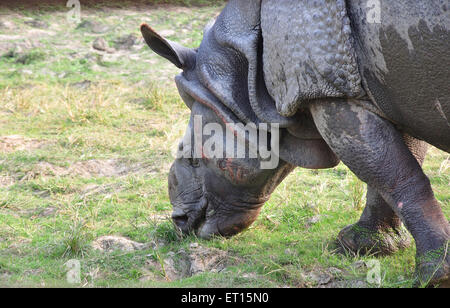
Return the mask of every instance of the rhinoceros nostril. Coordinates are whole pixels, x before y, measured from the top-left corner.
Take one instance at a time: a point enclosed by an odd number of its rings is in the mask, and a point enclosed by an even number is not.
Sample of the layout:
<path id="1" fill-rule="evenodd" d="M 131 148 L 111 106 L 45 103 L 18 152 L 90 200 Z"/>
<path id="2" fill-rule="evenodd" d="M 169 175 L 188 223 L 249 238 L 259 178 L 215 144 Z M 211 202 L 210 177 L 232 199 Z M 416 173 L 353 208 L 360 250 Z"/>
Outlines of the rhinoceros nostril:
<path id="1" fill-rule="evenodd" d="M 183 230 L 186 226 L 188 222 L 188 216 L 186 215 L 172 215 L 172 219 L 176 225 L 178 227 Z"/>

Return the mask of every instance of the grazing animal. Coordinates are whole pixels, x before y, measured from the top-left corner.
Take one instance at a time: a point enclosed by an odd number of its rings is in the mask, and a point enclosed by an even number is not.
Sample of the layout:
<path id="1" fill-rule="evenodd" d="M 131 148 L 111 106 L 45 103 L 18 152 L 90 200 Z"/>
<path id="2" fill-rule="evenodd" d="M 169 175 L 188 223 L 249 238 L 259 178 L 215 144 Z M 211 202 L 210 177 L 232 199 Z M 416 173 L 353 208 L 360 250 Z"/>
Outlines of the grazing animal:
<path id="1" fill-rule="evenodd" d="M 450 19 L 446 0 L 411 1 L 403 0 L 379 2 L 363 0 L 230 0 L 215 22 L 205 28 L 203 41 L 198 49 L 189 49 L 162 37 L 146 24 L 141 25 L 142 35 L 150 48 L 182 70 L 175 80 L 181 96 L 191 111 L 190 122 L 179 153 L 193 152 L 195 147 L 186 147 L 195 137 L 194 132 L 210 124 L 241 137 L 236 143 L 250 147 L 256 142 L 248 130 L 238 129 L 253 122 L 258 136 L 267 133 L 270 140 L 277 143 L 278 164 L 273 168 L 262 168 L 260 164 L 268 159 L 260 149 L 255 155 L 237 158 L 205 153 L 200 145 L 201 156 L 181 156 L 174 162 L 169 175 L 169 193 L 173 209 L 173 221 L 184 233 L 195 232 L 199 237 L 208 238 L 214 235 L 231 236 L 251 225 L 277 185 L 296 167 L 316 169 L 332 168 L 341 161 L 368 186 L 366 207 L 359 221 L 343 229 L 338 236 L 339 242 L 345 249 L 361 253 L 390 254 L 409 245 L 409 236 L 402 229 L 402 223 L 415 239 L 417 253 L 416 264 L 417 284 L 449 283 L 450 277 L 450 227 L 433 192 L 430 182 L 421 167 L 426 154 L 428 143 L 450 153 Z M 231 140 L 211 130 L 208 142 L 223 143 L 223 153 Z M 199 116 L 202 120 L 200 126 L 194 122 Z M 262 128 L 261 123 L 277 124 Z"/>

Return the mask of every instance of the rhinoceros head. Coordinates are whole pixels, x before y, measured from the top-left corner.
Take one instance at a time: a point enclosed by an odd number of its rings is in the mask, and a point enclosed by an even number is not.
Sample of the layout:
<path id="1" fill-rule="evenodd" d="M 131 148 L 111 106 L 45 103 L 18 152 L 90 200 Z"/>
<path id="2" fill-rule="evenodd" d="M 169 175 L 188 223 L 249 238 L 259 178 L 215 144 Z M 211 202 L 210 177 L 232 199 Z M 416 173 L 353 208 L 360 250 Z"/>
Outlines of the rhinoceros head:
<path id="1" fill-rule="evenodd" d="M 264 169 L 260 167 L 261 159 L 257 154 L 254 158 L 245 157 L 239 158 L 231 158 L 226 156 L 227 140 L 227 133 L 234 137 L 237 133 L 227 123 L 237 122 L 232 113 L 217 100 L 201 83 L 197 78 L 196 69 L 197 51 L 167 40 L 160 36 L 148 26 L 144 24 L 141 28 L 144 38 L 153 51 L 167 59 L 184 71 L 175 79 L 181 96 L 191 110 L 190 121 L 184 137 L 179 146 L 178 157 L 172 165 L 169 175 L 169 194 L 173 209 L 172 218 L 177 227 L 185 233 L 195 232 L 200 237 L 207 238 L 213 235 L 230 236 L 239 232 L 251 225 L 257 217 L 262 206 L 267 200 L 274 189 L 295 166 L 280 160 L 274 168 Z M 214 133 L 205 142 L 215 143 L 222 147 L 223 155 L 207 153 L 200 144 L 199 155 L 195 156 L 195 136 L 194 132 L 199 129 L 202 133 L 209 123 L 215 125 Z M 249 140 L 244 138 L 243 142 L 249 150 Z"/>
<path id="2" fill-rule="evenodd" d="M 257 217 L 263 204 L 267 201 L 270 195 L 275 188 L 294 167 L 281 160 L 274 169 L 261 169 L 261 158 L 231 158 L 226 155 L 225 150 L 229 141 L 225 136 L 227 127 L 212 109 L 198 102 L 193 102 L 190 120 L 185 136 L 179 146 L 179 154 L 170 170 L 168 183 L 170 200 L 173 206 L 172 218 L 177 227 L 185 233 L 195 232 L 200 238 L 208 238 L 214 235 L 231 236 L 245 229 L 253 223 Z M 199 150 L 200 154 L 198 158 L 195 157 L 195 126 L 205 129 L 211 124 L 216 125 L 218 129 L 214 131 L 214 135 L 208 137 Z M 223 155 L 214 155 L 208 152 L 205 146 L 213 141 L 218 147 L 223 143 Z M 201 123 L 195 123 L 196 119 L 201 119 Z M 243 141 L 247 146 L 249 141 Z"/>
<path id="3" fill-rule="evenodd" d="M 190 121 L 183 140 L 180 144 L 177 158 L 170 169 L 169 178 L 169 194 L 173 209 L 172 219 L 177 227 L 185 233 L 194 233 L 203 238 L 208 238 L 214 235 L 231 236 L 245 229 L 255 221 L 262 206 L 279 183 L 297 166 L 316 169 L 330 167 L 337 164 L 338 160 L 318 134 L 312 122 L 306 114 L 291 118 L 282 118 L 276 111 L 264 87 L 258 88 L 257 83 L 261 83 L 260 76 L 237 47 L 232 49 L 230 39 L 218 42 L 211 28 L 205 31 L 205 37 L 199 49 L 190 49 L 163 38 L 147 25 L 143 24 L 141 29 L 144 39 L 152 50 L 183 70 L 175 79 L 181 97 L 191 111 Z M 261 147 L 261 140 L 266 140 L 270 145 L 264 145 L 266 150 L 263 154 Z M 239 144 L 245 155 L 237 155 Z M 264 102 L 257 106 L 251 102 Z M 257 62 L 255 57 L 247 56 Z M 252 79 L 255 83 L 251 87 Z M 268 124 L 262 127 L 263 122 Z"/>

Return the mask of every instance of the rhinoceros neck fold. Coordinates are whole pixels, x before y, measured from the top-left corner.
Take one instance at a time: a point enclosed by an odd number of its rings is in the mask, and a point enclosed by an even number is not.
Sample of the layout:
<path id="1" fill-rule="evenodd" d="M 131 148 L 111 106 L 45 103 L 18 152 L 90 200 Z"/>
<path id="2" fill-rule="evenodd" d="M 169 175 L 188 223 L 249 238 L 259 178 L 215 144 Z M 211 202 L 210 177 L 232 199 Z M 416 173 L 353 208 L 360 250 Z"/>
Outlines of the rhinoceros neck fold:
<path id="1" fill-rule="evenodd" d="M 198 51 L 196 70 L 200 83 L 206 87 L 218 100 L 228 108 L 244 123 L 252 122 L 256 124 L 261 122 L 270 123 L 277 123 L 283 128 L 292 125 L 295 120 L 289 117 L 284 117 L 277 112 L 275 102 L 270 96 L 264 83 L 262 61 L 262 40 L 260 20 L 261 1 L 253 1 L 231 0 L 227 5 L 211 28 L 206 31 L 201 45 Z"/>

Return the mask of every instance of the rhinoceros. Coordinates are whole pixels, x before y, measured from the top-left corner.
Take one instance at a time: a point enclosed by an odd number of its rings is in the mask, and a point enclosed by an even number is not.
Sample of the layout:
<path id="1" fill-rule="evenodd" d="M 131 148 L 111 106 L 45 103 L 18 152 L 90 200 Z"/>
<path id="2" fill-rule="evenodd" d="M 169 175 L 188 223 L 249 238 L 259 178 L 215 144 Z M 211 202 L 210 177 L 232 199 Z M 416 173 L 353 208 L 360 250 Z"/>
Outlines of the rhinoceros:
<path id="1" fill-rule="evenodd" d="M 253 142 L 248 131 L 237 130 L 237 124 L 256 124 L 258 133 L 278 142 L 278 164 L 273 168 L 261 168 L 261 161 L 268 160 L 259 151 L 256 156 L 235 158 L 217 155 L 181 156 L 171 166 L 168 182 L 170 199 L 173 206 L 172 220 L 180 230 L 206 238 L 216 235 L 227 237 L 237 234 L 251 225 L 278 184 L 296 167 L 315 169 L 331 168 L 342 162 L 368 186 L 366 206 L 359 221 L 345 228 L 339 233 L 337 242 L 348 251 L 370 254 L 387 255 L 409 246 L 411 233 L 416 245 L 416 283 L 433 285 L 449 283 L 450 277 L 450 227 L 433 192 L 430 182 L 421 167 L 429 144 L 450 153 L 450 19 L 446 0 L 411 1 L 343 0 L 230 0 L 217 18 L 205 27 L 203 40 L 197 49 L 189 49 L 162 37 L 146 24 L 142 24 L 141 31 L 146 42 L 153 51 L 170 61 L 182 71 L 175 79 L 180 95 L 192 112 L 184 140 L 195 139 L 195 117 L 202 117 L 201 128 L 213 123 L 241 137 L 239 142 L 250 147 Z M 210 139 L 225 143 L 230 141 L 221 134 L 211 134 Z M 194 151 L 180 143 L 179 152 Z M 262 129 L 261 123 L 272 123 Z"/>

